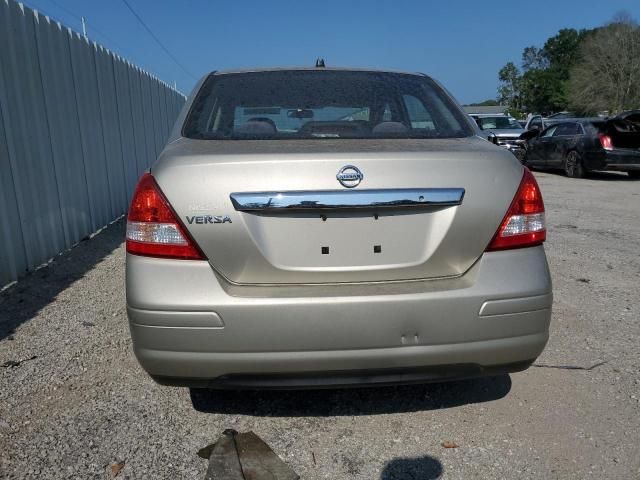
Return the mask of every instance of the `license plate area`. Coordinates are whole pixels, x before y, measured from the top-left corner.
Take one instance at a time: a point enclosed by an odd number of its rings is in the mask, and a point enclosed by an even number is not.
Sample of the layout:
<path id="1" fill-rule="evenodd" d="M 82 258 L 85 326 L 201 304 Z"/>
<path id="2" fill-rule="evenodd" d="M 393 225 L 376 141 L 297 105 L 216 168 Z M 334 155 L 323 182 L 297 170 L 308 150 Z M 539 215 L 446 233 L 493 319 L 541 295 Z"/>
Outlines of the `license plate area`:
<path id="1" fill-rule="evenodd" d="M 419 210 L 396 210 L 392 212 L 358 211 L 327 211 L 296 213 L 290 212 L 285 215 L 244 214 L 244 219 L 251 236 L 265 258 L 277 268 L 295 271 L 347 271 L 393 269 L 419 265 L 427 261 L 444 237 L 452 220 L 455 208 L 447 207 L 431 207 Z"/>

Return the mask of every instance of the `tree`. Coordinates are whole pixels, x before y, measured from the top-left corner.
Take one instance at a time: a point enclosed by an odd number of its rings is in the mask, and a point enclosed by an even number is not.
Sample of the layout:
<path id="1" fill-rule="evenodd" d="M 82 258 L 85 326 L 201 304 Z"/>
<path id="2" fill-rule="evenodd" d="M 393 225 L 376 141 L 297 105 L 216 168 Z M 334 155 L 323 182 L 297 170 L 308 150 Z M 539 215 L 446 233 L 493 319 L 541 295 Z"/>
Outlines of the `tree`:
<path id="1" fill-rule="evenodd" d="M 525 72 L 532 69 L 543 69 L 548 66 L 547 61 L 543 54 L 542 50 L 534 46 L 530 46 L 525 48 L 522 55 L 522 68 Z"/>
<path id="2" fill-rule="evenodd" d="M 518 69 L 513 62 L 509 62 L 499 71 L 498 78 L 499 76 L 500 85 L 498 89 L 498 100 L 502 105 L 506 105 L 517 110 L 520 108 L 520 91 L 521 77 Z"/>
<path id="3" fill-rule="evenodd" d="M 570 68 L 578 61 L 580 55 L 579 51 L 581 42 L 586 34 L 585 30 L 578 31 L 574 29 L 562 29 L 554 36 L 549 38 L 546 42 L 542 50 L 542 54 L 546 60 L 548 68 L 557 71 L 559 79 L 568 80 Z"/>
<path id="4" fill-rule="evenodd" d="M 573 29 L 561 29 L 556 35 L 548 39 L 542 48 L 531 46 L 524 49 L 522 56 L 522 67 L 524 72 L 520 86 L 521 106 L 528 111 L 544 113 L 567 109 L 568 103 L 568 85 L 570 74 L 570 68 L 580 59 L 580 45 L 587 32 Z"/>
<path id="5" fill-rule="evenodd" d="M 524 73 L 522 80 L 522 89 L 523 105 L 526 110 L 530 112 L 536 112 L 546 114 L 563 108 L 562 104 L 558 105 L 557 99 L 553 97 L 557 89 L 561 88 L 550 70 L 546 69 L 531 69 Z"/>
<path id="6" fill-rule="evenodd" d="M 636 108 L 640 106 L 640 26 L 627 14 L 618 14 L 611 23 L 593 32 L 584 39 L 580 49 L 581 59 L 570 71 L 569 98 L 573 107 L 581 111 L 591 113 L 602 111 L 616 113 L 629 108 Z"/>

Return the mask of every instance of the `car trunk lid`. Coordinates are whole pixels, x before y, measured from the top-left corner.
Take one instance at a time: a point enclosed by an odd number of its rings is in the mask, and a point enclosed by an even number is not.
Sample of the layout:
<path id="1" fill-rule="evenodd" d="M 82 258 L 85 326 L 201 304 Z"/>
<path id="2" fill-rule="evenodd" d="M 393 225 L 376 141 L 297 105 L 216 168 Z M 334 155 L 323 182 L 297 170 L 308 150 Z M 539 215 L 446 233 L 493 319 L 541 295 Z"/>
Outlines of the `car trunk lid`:
<path id="1" fill-rule="evenodd" d="M 396 281 L 443 278 L 461 275 L 482 255 L 508 209 L 522 176 L 522 167 L 508 153 L 477 138 L 442 140 L 374 140 L 210 141 L 181 139 L 166 148 L 152 172 L 172 206 L 215 270 L 230 282 L 241 284 L 300 284 Z M 360 184 L 352 188 L 343 187 L 336 177 L 340 169 L 352 165 L 364 174 Z M 295 203 L 296 208 L 275 208 L 284 203 Z"/>
<path id="2" fill-rule="evenodd" d="M 607 122 L 604 131 L 611 139 L 612 147 L 616 149 L 621 149 L 640 150 L 640 126 L 626 120 L 616 119 L 612 119 Z"/>

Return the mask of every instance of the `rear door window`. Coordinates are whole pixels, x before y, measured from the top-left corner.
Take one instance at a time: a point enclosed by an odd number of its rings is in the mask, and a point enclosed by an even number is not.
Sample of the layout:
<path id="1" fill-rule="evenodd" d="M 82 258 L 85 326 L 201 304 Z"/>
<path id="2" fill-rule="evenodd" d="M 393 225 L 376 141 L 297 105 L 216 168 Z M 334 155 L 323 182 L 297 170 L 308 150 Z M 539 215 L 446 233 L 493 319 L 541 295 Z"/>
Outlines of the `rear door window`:
<path id="1" fill-rule="evenodd" d="M 550 127 L 542 133 L 541 137 L 552 137 L 557 128 L 557 126 L 553 126 L 551 127 Z"/>
<path id="2" fill-rule="evenodd" d="M 564 124 L 558 125 L 553 134 L 554 137 L 563 136 L 573 136 L 577 135 L 581 133 L 581 128 L 579 124 L 575 123 L 566 123 Z"/>
<path id="3" fill-rule="evenodd" d="M 421 100 L 411 95 L 403 95 L 404 104 L 407 111 L 410 123 L 413 129 L 422 129 L 435 130 L 435 124 L 430 114 Z"/>
<path id="4" fill-rule="evenodd" d="M 536 117 L 531 120 L 529 128 L 537 128 L 541 130 L 543 126 L 542 123 L 542 121 L 540 117 Z"/>

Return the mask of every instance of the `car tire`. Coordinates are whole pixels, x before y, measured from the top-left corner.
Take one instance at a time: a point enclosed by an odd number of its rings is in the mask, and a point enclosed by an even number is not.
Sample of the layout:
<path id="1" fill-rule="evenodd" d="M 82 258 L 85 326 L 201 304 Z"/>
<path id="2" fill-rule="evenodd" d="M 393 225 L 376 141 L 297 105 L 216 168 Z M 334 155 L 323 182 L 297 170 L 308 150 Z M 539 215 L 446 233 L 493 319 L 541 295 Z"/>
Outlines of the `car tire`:
<path id="1" fill-rule="evenodd" d="M 636 170 L 634 171 L 629 171 L 627 172 L 628 176 L 632 179 L 640 179 L 640 171 Z"/>
<path id="2" fill-rule="evenodd" d="M 582 163 L 582 160 L 578 152 L 574 150 L 567 153 L 564 163 L 564 171 L 567 177 L 574 178 L 583 178 L 585 175 L 585 170 Z"/>

